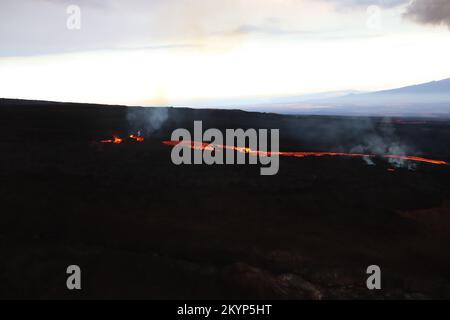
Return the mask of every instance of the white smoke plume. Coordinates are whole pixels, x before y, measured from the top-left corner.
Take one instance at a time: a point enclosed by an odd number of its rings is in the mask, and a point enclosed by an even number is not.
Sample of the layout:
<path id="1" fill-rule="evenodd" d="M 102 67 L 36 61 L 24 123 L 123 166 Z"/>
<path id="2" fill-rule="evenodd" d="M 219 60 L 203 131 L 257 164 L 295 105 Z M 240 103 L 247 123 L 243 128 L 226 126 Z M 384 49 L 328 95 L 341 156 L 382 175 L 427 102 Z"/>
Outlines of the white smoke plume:
<path id="1" fill-rule="evenodd" d="M 146 136 L 150 135 L 160 130 L 169 117 L 169 112 L 168 108 L 158 108 L 129 108 L 127 114 L 127 118 L 130 131 L 134 132 L 141 131 L 142 134 Z"/>

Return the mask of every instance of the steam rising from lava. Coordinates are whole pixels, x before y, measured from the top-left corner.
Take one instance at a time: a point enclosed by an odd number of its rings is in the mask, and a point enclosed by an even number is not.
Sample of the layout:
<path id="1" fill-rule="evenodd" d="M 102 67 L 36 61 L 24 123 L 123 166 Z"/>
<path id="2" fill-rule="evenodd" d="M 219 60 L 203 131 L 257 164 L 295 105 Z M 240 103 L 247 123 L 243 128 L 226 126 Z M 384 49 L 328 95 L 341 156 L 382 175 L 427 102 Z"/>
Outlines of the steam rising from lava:
<path id="1" fill-rule="evenodd" d="M 313 117 L 311 118 L 303 118 L 301 122 L 293 121 L 288 127 L 288 134 L 294 137 L 300 145 L 304 145 L 309 148 L 331 149 L 344 152 L 349 152 L 355 154 L 367 154 L 382 157 L 385 155 L 394 155 L 399 156 L 394 158 L 387 158 L 388 163 L 396 167 L 405 167 L 412 170 L 415 166 L 415 163 L 406 160 L 407 154 L 416 154 L 427 153 L 420 150 L 414 139 L 409 135 L 405 135 L 405 128 L 399 126 L 398 122 L 403 120 L 394 119 L 387 117 L 382 119 L 378 118 L 365 117 L 345 118 L 328 118 L 321 121 Z M 373 157 L 363 157 L 363 159 L 370 166 L 375 164 L 372 160 Z"/>
<path id="2" fill-rule="evenodd" d="M 148 136 L 160 130 L 169 117 L 169 112 L 167 108 L 151 107 L 153 108 L 127 108 L 127 118 L 129 129 L 130 131 L 135 132 L 138 130 L 142 131 L 143 136 Z"/>

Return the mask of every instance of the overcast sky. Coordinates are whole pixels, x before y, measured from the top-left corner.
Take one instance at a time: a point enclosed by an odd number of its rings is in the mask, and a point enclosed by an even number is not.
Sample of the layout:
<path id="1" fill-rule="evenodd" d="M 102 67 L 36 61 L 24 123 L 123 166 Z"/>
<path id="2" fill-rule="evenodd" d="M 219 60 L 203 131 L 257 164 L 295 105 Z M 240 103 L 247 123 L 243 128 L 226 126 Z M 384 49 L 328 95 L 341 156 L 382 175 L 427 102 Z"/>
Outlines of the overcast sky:
<path id="1" fill-rule="evenodd" d="M 0 0 L 0 97 L 138 105 L 197 105 L 216 100 L 264 96 L 293 95 L 345 90 L 376 90 L 397 87 L 450 77 L 450 0 L 167 0 Z M 67 10 L 70 5 L 76 5 L 81 9 L 80 29 L 70 30 L 66 22 L 79 21 Z"/>

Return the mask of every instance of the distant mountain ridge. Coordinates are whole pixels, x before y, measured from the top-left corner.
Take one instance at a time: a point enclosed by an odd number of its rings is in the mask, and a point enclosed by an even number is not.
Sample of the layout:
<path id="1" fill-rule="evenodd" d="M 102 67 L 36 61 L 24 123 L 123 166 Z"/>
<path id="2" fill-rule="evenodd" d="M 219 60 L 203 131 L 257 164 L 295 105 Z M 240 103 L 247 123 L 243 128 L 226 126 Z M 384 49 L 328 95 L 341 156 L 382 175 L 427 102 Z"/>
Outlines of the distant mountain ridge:
<path id="1" fill-rule="evenodd" d="M 446 92 L 450 95 L 450 78 L 439 81 L 433 81 L 421 84 L 413 85 L 405 87 L 395 89 L 385 90 L 372 93 L 374 94 L 387 94 L 410 93 L 414 94 L 429 93 L 439 93 Z"/>
<path id="2" fill-rule="evenodd" d="M 416 85 L 393 89 L 366 93 L 353 93 L 338 97 L 294 102 L 282 104 L 262 105 L 251 108 L 251 110 L 260 110 L 291 114 L 343 115 L 397 116 L 432 117 L 450 117 L 450 78 L 439 81 L 434 81 Z"/>

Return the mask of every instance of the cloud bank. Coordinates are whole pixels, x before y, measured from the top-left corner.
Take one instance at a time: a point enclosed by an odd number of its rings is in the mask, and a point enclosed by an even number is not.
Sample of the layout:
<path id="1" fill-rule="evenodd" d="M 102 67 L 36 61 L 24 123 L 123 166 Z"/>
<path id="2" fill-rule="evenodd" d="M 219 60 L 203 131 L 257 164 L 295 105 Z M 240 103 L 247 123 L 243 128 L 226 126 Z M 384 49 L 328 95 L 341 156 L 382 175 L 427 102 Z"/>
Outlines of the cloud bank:
<path id="1" fill-rule="evenodd" d="M 445 25 L 450 27 L 450 0 L 414 0 L 408 8 L 407 12 L 405 13 L 405 17 L 410 19 L 418 23 L 424 24 L 439 25 Z"/>
<path id="2" fill-rule="evenodd" d="M 367 8 L 368 6 L 375 5 L 385 8 L 391 8 L 408 3 L 410 1 L 408 0 L 324 0 L 333 3 L 337 6 L 341 8 L 351 8 L 355 7 L 360 8 Z"/>

